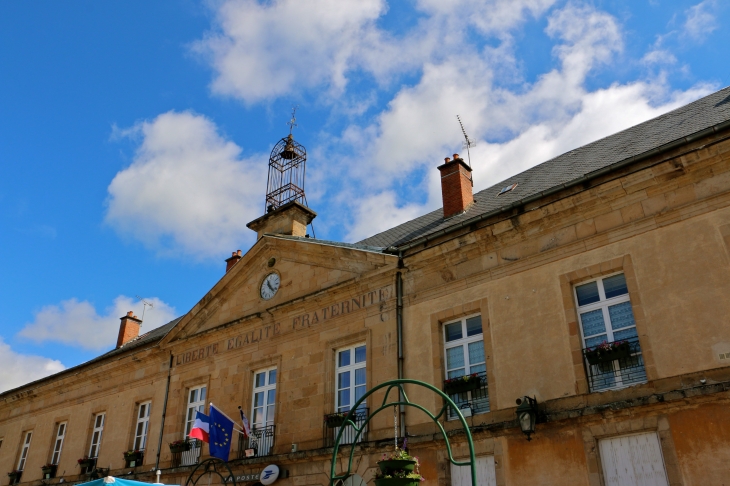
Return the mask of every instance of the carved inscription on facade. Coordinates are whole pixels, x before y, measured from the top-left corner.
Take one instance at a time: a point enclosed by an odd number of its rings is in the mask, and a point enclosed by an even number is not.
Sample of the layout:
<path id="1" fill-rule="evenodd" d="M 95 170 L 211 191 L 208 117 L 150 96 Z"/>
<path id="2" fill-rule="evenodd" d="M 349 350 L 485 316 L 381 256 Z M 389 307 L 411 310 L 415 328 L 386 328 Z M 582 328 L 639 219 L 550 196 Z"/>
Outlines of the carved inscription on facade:
<path id="1" fill-rule="evenodd" d="M 295 332 L 315 326 L 327 320 L 335 318 L 378 304 L 382 307 L 385 301 L 389 300 L 393 295 L 392 286 L 387 286 L 376 290 L 365 293 L 357 297 L 341 301 L 323 308 L 293 317 L 290 325 L 285 326 L 286 332 Z M 226 340 L 220 343 L 216 343 L 182 353 L 175 357 L 175 366 L 181 365 L 201 360 L 217 354 L 223 351 L 238 349 L 244 346 L 269 339 L 282 333 L 282 323 L 276 322 Z"/>

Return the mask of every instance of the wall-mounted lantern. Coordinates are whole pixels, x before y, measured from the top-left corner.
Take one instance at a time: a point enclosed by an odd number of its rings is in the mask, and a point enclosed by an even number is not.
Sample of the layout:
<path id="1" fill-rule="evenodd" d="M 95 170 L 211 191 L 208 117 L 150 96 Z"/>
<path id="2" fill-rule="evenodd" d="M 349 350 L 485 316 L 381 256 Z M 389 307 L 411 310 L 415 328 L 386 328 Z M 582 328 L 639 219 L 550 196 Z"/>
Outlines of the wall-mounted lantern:
<path id="1" fill-rule="evenodd" d="M 531 436 L 535 431 L 535 426 L 537 419 L 538 412 L 537 401 L 535 398 L 531 398 L 527 396 L 524 396 L 516 400 L 517 407 L 516 412 L 520 427 L 523 433 L 527 435 L 527 440 L 531 441 Z"/>

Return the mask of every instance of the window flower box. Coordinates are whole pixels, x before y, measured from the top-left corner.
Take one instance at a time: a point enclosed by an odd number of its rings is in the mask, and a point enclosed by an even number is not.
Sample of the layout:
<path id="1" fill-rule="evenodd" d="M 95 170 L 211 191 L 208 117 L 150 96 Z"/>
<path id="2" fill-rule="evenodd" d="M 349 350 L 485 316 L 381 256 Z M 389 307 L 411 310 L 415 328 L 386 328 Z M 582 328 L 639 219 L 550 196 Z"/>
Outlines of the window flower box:
<path id="1" fill-rule="evenodd" d="M 136 467 L 141 465 L 143 460 L 144 452 L 139 450 L 129 450 L 124 453 L 124 458 L 126 463 L 125 467 L 129 467 L 131 468 Z"/>
<path id="2" fill-rule="evenodd" d="M 54 478 L 57 470 L 57 465 L 51 464 L 47 464 L 43 466 L 42 466 L 41 470 L 42 468 L 43 479 L 49 479 Z"/>
<path id="3" fill-rule="evenodd" d="M 8 473 L 7 472 L 9 479 L 10 477 L 10 484 L 16 484 L 19 482 L 22 475 L 22 471 L 18 470 L 15 470 Z"/>
<path id="4" fill-rule="evenodd" d="M 95 466 L 96 460 L 95 458 L 83 457 L 85 458 L 78 459 L 77 461 L 79 465 L 82 468 L 86 468 L 87 472 L 91 470 Z"/>
<path id="5" fill-rule="evenodd" d="M 451 395 L 475 390 L 481 387 L 482 383 L 482 378 L 477 374 L 475 373 L 470 375 L 466 375 L 459 377 L 445 380 L 444 385 L 444 393 Z"/>
<path id="6" fill-rule="evenodd" d="M 325 423 L 328 428 L 336 428 L 340 427 L 344 424 L 347 413 L 335 413 L 325 416 Z"/>
<path id="7" fill-rule="evenodd" d="M 590 365 L 596 365 L 630 357 L 631 355 L 631 347 L 629 342 L 625 341 L 618 341 L 609 343 L 604 341 L 600 344 L 592 348 L 587 348 L 585 351 L 585 355 L 586 359 Z"/>
<path id="8" fill-rule="evenodd" d="M 170 452 L 174 454 L 185 452 L 191 450 L 191 442 L 186 440 L 179 440 L 173 442 L 169 444 Z"/>

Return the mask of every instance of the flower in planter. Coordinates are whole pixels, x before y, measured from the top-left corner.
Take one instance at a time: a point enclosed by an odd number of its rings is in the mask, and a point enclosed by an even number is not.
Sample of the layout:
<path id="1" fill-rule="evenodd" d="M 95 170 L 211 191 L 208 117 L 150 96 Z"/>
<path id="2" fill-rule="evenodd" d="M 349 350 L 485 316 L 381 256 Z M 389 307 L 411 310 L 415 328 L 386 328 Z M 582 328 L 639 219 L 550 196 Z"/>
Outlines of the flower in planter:
<path id="1" fill-rule="evenodd" d="M 473 373 L 469 375 L 465 375 L 458 377 L 445 380 L 445 385 L 454 385 L 464 383 L 470 383 L 476 381 L 481 381 L 481 379 L 477 373 Z"/>
<path id="2" fill-rule="evenodd" d="M 337 413 L 330 414 L 325 417 L 325 422 L 332 421 L 344 420 L 347 416 L 347 412 L 335 412 Z"/>
<path id="3" fill-rule="evenodd" d="M 412 479 L 413 481 L 417 481 L 421 482 L 426 480 L 419 473 L 400 470 L 396 470 L 385 473 L 379 471 L 376 472 L 375 477 L 376 480 L 381 479 Z"/>
<path id="4" fill-rule="evenodd" d="M 88 464 L 94 460 L 88 457 L 89 456 L 85 456 L 82 458 L 77 460 L 77 461 L 79 465 L 84 465 Z"/>
<path id="5" fill-rule="evenodd" d="M 52 464 L 49 463 L 42 466 L 42 469 L 51 469 L 56 467 L 56 465 Z"/>
<path id="6" fill-rule="evenodd" d="M 140 456 L 142 453 L 142 451 L 138 450 L 131 450 L 124 452 L 125 459 L 126 458 L 134 458 Z"/>
<path id="7" fill-rule="evenodd" d="M 604 341 L 593 347 L 586 348 L 585 355 L 591 365 L 606 361 L 611 361 L 629 356 L 631 352 L 630 342 L 626 341 L 617 341 L 609 343 L 609 342 Z"/>

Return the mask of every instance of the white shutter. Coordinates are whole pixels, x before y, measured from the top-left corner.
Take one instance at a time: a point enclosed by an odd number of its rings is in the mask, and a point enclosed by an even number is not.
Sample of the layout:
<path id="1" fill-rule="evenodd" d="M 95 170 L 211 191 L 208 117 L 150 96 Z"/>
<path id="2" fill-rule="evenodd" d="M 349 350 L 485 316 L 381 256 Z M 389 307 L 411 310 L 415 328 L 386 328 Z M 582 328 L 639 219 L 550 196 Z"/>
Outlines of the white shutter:
<path id="1" fill-rule="evenodd" d="M 611 438 L 599 441 L 599 447 L 606 486 L 669 486 L 664 466 L 660 443 L 656 433 L 643 433 L 639 434 Z"/>
<path id="2" fill-rule="evenodd" d="M 494 456 L 482 456 L 476 458 L 476 464 L 477 484 L 480 486 L 496 486 L 496 478 Z M 471 477 L 471 468 L 468 466 L 456 466 L 451 463 L 451 482 L 452 486 L 472 486 Z M 468 459 L 459 459 L 460 462 Z"/>

